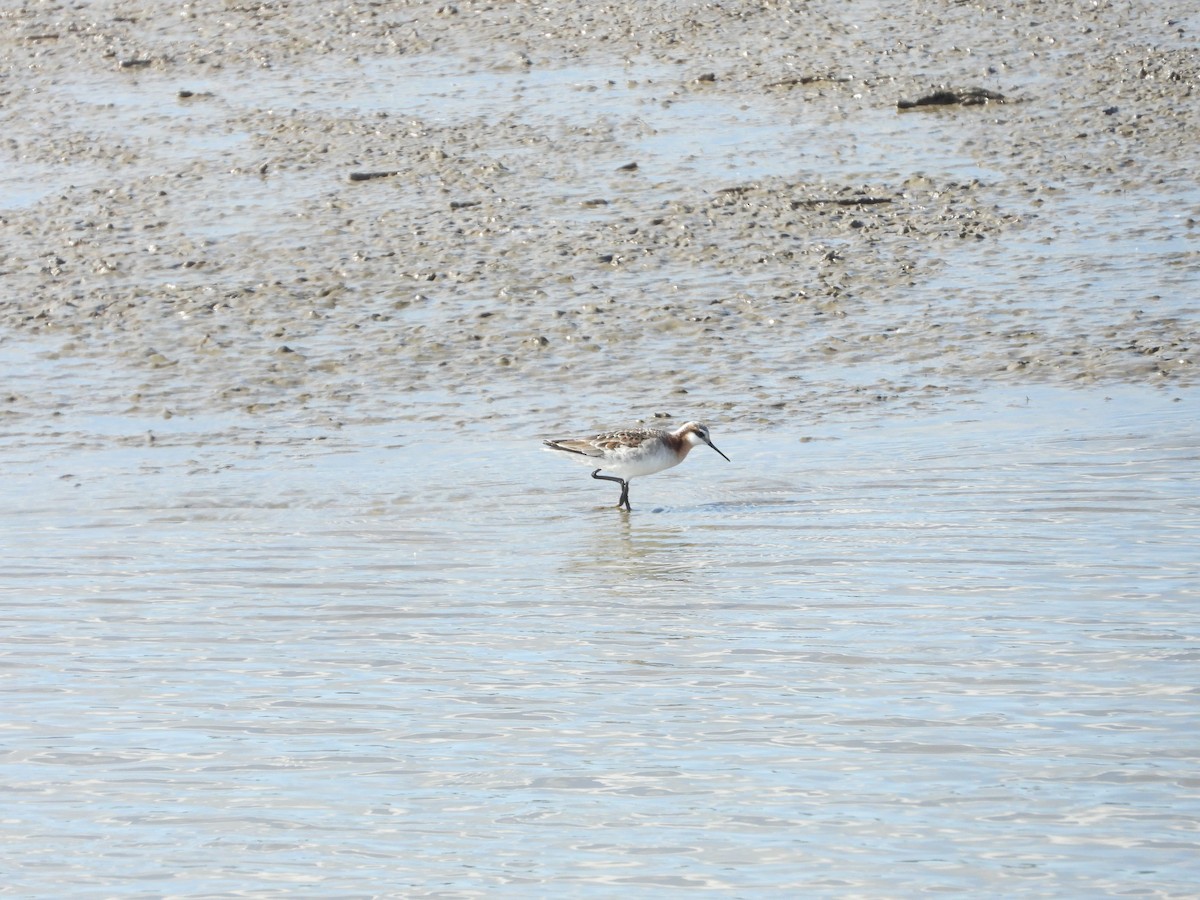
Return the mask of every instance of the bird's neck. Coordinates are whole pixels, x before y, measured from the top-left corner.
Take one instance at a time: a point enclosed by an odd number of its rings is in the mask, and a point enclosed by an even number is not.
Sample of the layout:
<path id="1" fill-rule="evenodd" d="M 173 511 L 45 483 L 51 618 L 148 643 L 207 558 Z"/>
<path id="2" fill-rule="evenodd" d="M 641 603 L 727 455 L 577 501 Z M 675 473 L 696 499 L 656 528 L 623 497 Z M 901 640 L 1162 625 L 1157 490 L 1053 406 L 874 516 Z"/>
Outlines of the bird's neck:
<path id="1" fill-rule="evenodd" d="M 694 445 L 690 437 L 690 433 L 671 433 L 667 435 L 668 442 L 672 450 L 678 455 L 681 460 L 686 457 Z"/>

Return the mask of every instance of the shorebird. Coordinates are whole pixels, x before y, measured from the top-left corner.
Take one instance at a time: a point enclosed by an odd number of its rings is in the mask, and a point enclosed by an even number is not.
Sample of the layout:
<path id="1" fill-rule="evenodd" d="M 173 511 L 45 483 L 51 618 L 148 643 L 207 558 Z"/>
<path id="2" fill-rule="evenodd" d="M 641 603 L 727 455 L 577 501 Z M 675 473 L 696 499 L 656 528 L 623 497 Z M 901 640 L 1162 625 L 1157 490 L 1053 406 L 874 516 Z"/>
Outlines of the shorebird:
<path id="1" fill-rule="evenodd" d="M 599 466 L 592 473 L 592 478 L 620 483 L 622 490 L 617 507 L 632 510 L 629 501 L 629 479 L 658 472 L 672 467 L 682 462 L 693 447 L 705 443 L 729 462 L 728 457 L 712 444 L 707 426 L 694 422 L 688 422 L 673 431 L 653 429 L 636 429 L 607 432 L 585 438 L 542 441 L 547 448 L 567 454 L 581 463 Z M 601 471 L 611 471 L 614 475 L 601 475 Z"/>

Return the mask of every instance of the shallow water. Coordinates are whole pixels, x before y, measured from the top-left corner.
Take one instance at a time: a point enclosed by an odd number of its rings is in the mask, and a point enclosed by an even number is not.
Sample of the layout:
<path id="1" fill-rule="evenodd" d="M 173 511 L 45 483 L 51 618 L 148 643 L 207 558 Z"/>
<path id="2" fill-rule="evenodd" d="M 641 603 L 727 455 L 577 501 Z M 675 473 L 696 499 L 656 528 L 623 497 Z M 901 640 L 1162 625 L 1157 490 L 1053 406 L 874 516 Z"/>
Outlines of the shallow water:
<path id="1" fill-rule="evenodd" d="M 168 419 L 149 442 L 137 420 L 64 414 L 40 437 L 5 441 L 4 688 L 4 839 L 8 889 L 30 896 L 57 890 L 158 894 L 271 893 L 462 895 L 512 888 L 585 897 L 705 886 L 739 894 L 882 895 L 933 890 L 1054 896 L 1135 892 L 1182 897 L 1199 874 L 1196 685 L 1199 592 L 1196 393 L 998 390 L 932 418 L 714 435 L 733 463 L 699 450 L 679 470 L 634 482 L 632 515 L 609 507 L 617 492 L 537 449 L 537 435 L 488 435 L 486 443 L 382 426 L 349 428 L 330 439 L 258 444 L 236 421 Z"/>
<path id="2" fill-rule="evenodd" d="M 707 887 L 732 896 L 1193 896 L 1200 878 L 1197 690 L 1200 398 L 1194 378 L 1198 295 L 1193 17 L 1166 18 L 1151 4 L 1046 7 L 1031 23 L 956 3 L 905 9 L 831 3 L 607 6 L 443 5 L 312 17 L 315 4 L 165 7 L 128 3 L 18 9 L 4 19 L 0 159 L 0 472 L 1 894 L 100 896 L 643 896 Z M 631 514 L 613 509 L 618 489 L 538 449 L 541 437 L 702 417 L 731 463 L 701 448 L 681 468 L 633 483 Z M 1014 103 L 898 114 L 895 102 L 943 83 L 999 89 Z"/>

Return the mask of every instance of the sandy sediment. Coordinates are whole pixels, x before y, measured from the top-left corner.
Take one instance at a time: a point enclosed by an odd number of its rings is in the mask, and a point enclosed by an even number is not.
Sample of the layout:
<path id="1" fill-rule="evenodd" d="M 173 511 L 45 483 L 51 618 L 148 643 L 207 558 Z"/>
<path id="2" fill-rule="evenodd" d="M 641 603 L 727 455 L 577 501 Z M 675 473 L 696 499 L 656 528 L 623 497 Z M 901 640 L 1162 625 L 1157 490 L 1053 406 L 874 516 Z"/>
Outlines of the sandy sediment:
<path id="1" fill-rule="evenodd" d="M 1174 20 L 1154 4 L 930 4 L 900 11 L 887 4 L 641 4 L 561 9 L 521 3 L 185 5 L 122 2 L 23 6 L 0 16 L 3 176 L 0 181 L 1 348 L 36 342 L 94 386 L 86 403 L 132 413 L 290 410 L 316 421 L 382 418 L 563 420 L 581 402 L 643 416 L 662 408 L 757 422 L 896 404 L 920 407 L 997 380 L 1194 384 L 1198 292 L 1196 150 L 1200 143 L 1194 17 Z M 8 415 L 41 414 L 38 397 L 12 396 Z M 897 108 L 940 92 L 959 92 L 959 102 Z"/>

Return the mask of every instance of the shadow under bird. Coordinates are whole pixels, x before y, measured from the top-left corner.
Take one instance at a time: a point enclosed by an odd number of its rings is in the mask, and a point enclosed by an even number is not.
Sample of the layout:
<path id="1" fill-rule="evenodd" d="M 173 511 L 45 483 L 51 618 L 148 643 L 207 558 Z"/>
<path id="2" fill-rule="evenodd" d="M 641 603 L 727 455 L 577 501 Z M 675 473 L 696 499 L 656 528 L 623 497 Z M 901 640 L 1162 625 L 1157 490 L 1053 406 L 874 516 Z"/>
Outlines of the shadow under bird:
<path id="1" fill-rule="evenodd" d="M 583 464 L 597 466 L 592 473 L 592 478 L 620 483 L 622 490 L 617 506 L 630 510 L 629 497 L 629 479 L 658 472 L 672 467 L 682 462 L 693 447 L 704 443 L 728 461 L 728 457 L 713 444 L 707 426 L 689 421 L 673 431 L 654 429 L 635 429 L 607 432 L 584 438 L 542 441 L 546 448 L 565 454 Z M 603 471 L 613 475 L 599 474 Z"/>

